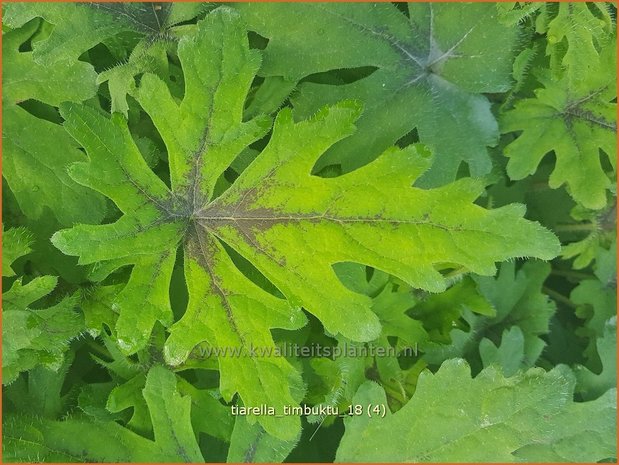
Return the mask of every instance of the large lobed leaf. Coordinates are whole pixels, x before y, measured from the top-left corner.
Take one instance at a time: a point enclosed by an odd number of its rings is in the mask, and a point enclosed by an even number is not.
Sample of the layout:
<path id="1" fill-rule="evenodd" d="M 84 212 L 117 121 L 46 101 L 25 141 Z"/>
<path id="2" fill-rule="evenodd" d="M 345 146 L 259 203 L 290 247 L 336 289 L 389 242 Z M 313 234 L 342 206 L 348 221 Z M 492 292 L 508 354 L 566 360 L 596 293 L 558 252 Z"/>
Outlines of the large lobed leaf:
<path id="1" fill-rule="evenodd" d="M 76 222 L 98 222 L 104 217 L 105 207 L 103 197 L 73 182 L 66 173 L 67 165 L 84 158 L 71 137 L 58 125 L 33 115 L 17 104 L 31 99 L 55 106 L 64 101 L 82 101 L 94 96 L 96 92 L 95 80 L 96 76 L 92 65 L 83 62 L 66 59 L 53 66 L 44 66 L 34 61 L 34 52 L 20 52 L 19 47 L 29 39 L 38 28 L 38 20 L 33 20 L 21 28 L 3 34 L 3 110 L 3 173 L 24 214 L 32 219 L 39 219 L 47 209 L 51 210 L 60 223 L 68 226 Z M 49 150 L 53 146 L 57 150 Z"/>
<path id="2" fill-rule="evenodd" d="M 365 111 L 358 121 L 359 131 L 334 145 L 318 163 L 318 169 L 330 164 L 341 164 L 345 172 L 364 165 L 415 128 L 421 141 L 436 151 L 436 161 L 423 179 L 424 185 L 441 185 L 454 180 L 460 164 L 466 163 L 472 176 L 486 175 L 492 165 L 486 149 L 498 142 L 498 127 L 487 98 L 480 94 L 504 92 L 509 89 L 513 52 L 518 36 L 518 28 L 505 26 L 497 20 L 497 11 L 494 4 L 411 3 L 407 5 L 408 17 L 391 3 L 316 3 L 241 3 L 236 5 L 251 29 L 270 39 L 265 51 L 265 62 L 260 72 L 264 77 L 279 76 L 294 82 L 313 74 L 346 68 L 369 67 L 377 68 L 372 74 L 354 82 L 337 85 L 302 82 L 292 100 L 299 117 L 307 117 L 324 105 L 348 98 L 364 101 Z M 295 27 L 281 27 L 292 23 Z"/>
<path id="3" fill-rule="evenodd" d="M 516 462 L 520 461 L 551 462 L 594 462 L 614 457 L 616 453 L 616 412 L 615 399 L 616 393 L 613 389 L 595 402 L 573 403 L 574 378 L 567 367 L 558 367 L 549 372 L 538 368 L 505 379 L 497 368 L 489 367 L 472 380 L 469 367 L 463 360 L 455 359 L 444 363 L 436 374 L 422 372 L 414 396 L 402 409 L 383 418 L 364 415 L 347 419 L 345 433 L 337 453 L 336 462 Z M 353 402 L 362 406 L 387 404 L 384 391 L 375 383 L 367 382 L 359 390 Z"/>
<path id="4" fill-rule="evenodd" d="M 556 189 L 565 183 L 573 199 L 589 209 L 600 209 L 607 205 L 607 190 L 611 187 L 611 177 L 604 167 L 603 159 L 606 158 L 612 167 L 612 172 L 616 170 L 615 156 L 617 149 L 616 118 L 616 54 L 613 45 L 605 50 L 602 64 L 596 67 L 578 84 L 572 83 L 567 75 L 558 80 L 545 76 L 540 77 L 544 87 L 535 91 L 535 98 L 523 99 L 517 102 L 514 109 L 505 113 L 501 120 L 501 131 L 505 133 L 520 132 L 519 136 L 505 148 L 505 153 L 509 158 L 507 172 L 511 179 L 519 180 L 535 172 L 543 157 L 553 151 L 556 158 L 555 167 L 549 179 L 549 186 Z"/>
<path id="5" fill-rule="evenodd" d="M 33 54 L 35 62 L 44 66 L 60 63 L 64 60 L 77 60 L 83 53 L 119 33 L 131 32 L 141 36 L 155 36 L 164 34 L 167 28 L 192 18 L 204 7 L 200 3 L 180 5 L 169 3 L 159 5 L 155 3 L 141 2 L 110 3 L 102 2 L 62 3 L 49 4 L 41 2 L 16 2 L 3 6 L 3 23 L 10 27 L 18 28 L 36 18 L 40 18 L 53 25 L 52 31 L 33 44 Z"/>
<path id="6" fill-rule="evenodd" d="M 489 212 L 471 203 L 482 191 L 482 185 L 467 178 L 431 192 L 410 186 L 430 166 L 427 149 L 413 145 L 403 150 L 390 149 L 372 163 L 342 177 L 326 179 L 310 175 L 314 162 L 332 145 L 352 133 L 360 111 L 358 104 L 346 101 L 324 109 L 308 120 L 295 123 L 288 109 L 278 115 L 269 144 L 228 190 L 216 198 L 214 192 L 218 179 L 243 149 L 268 131 L 270 122 L 264 116 L 242 122 L 244 99 L 261 61 L 258 52 L 248 48 L 245 32 L 236 13 L 222 7 L 199 23 L 196 35 L 181 40 L 178 51 L 186 82 L 185 97 L 180 103 L 174 100 L 163 82 L 153 75 L 145 75 L 134 95 L 152 119 L 167 145 L 170 168 L 170 189 L 148 167 L 134 143 L 123 118 L 117 114 L 110 118 L 86 106 L 66 104 L 61 107 L 67 129 L 87 151 L 90 161 L 71 165 L 71 178 L 110 197 L 124 214 L 115 224 L 96 226 L 80 225 L 54 234 L 53 243 L 68 255 L 78 255 L 82 264 L 99 263 L 98 278 L 125 265 L 133 265 L 131 278 L 114 303 L 120 314 L 116 327 L 118 344 L 128 354 L 145 347 L 155 321 L 172 324 L 168 290 L 177 247 L 182 246 L 190 302 L 183 318 L 171 327 L 165 350 L 166 361 L 173 365 L 181 364 L 202 340 L 217 348 L 243 347 L 242 357 L 220 356 L 221 390 L 227 401 L 238 391 L 246 405 L 268 404 L 278 408 L 298 402 L 302 392 L 299 374 L 281 357 L 256 357 L 250 347 L 274 347 L 270 328 L 294 329 L 305 324 L 300 305 L 318 317 L 329 332 L 362 342 L 377 338 L 380 332 L 379 320 L 371 310 L 371 299 L 348 290 L 337 278 L 331 265 L 345 261 L 365 263 L 400 277 L 413 286 L 436 292 L 445 289 L 445 281 L 437 267 L 454 264 L 480 274 L 494 274 L 496 261 L 524 255 L 550 259 L 559 252 L 556 237 L 538 225 L 522 219 L 523 208 L 517 204 Z M 285 301 L 262 290 L 240 272 L 223 246 L 230 246 L 257 267 L 286 297 Z M 267 431 L 285 439 L 294 439 L 299 429 L 298 419 L 265 417 L 260 420 Z"/>
<path id="7" fill-rule="evenodd" d="M 27 3 L 5 4 L 3 22 L 10 27 L 19 28 L 25 25 L 26 31 L 36 29 L 40 18 L 54 27 L 51 31 L 32 41 L 33 51 L 16 55 L 22 59 L 18 62 L 12 57 L 4 62 L 18 79 L 14 82 L 9 78 L 7 93 L 19 97 L 26 87 L 47 85 L 56 75 L 64 77 L 62 86 L 55 90 L 55 98 L 60 102 L 66 100 L 74 101 L 81 89 L 87 88 L 94 93 L 96 84 L 108 82 L 112 109 L 127 115 L 128 110 L 127 95 L 134 76 L 142 72 L 166 69 L 168 65 L 166 52 L 175 41 L 174 35 L 179 28 L 175 27 L 192 19 L 209 8 L 209 3 L 161 3 L 139 2 L 111 3 L 103 2 L 50 4 L 33 2 Z M 77 59 L 102 42 L 119 63 L 96 76 L 92 65 Z M 124 41 L 130 44 L 140 38 L 127 60 Z M 22 33 L 22 31 L 8 33 L 7 38 Z M 67 91 L 71 94 L 69 98 L 62 98 Z M 40 80 L 34 80 L 35 73 L 39 74 Z M 31 61 L 26 68 L 26 56 Z M 91 75 L 84 76 L 84 69 Z M 24 80 L 24 71 L 28 72 Z"/>

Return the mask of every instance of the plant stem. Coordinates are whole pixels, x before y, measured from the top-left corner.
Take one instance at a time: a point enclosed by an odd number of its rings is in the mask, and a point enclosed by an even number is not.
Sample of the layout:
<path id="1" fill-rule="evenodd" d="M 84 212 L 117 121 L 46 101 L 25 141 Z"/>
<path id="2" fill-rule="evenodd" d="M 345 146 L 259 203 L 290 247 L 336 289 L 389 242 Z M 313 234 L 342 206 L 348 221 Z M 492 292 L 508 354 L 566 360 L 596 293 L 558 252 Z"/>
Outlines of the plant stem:
<path id="1" fill-rule="evenodd" d="M 595 223 L 580 223 L 578 224 L 564 224 L 555 226 L 554 229 L 557 232 L 590 232 L 598 230 L 598 225 Z"/>
<path id="2" fill-rule="evenodd" d="M 570 301 L 570 299 L 558 292 L 545 286 L 541 290 L 556 301 L 565 305 L 571 308 L 572 308 L 576 309 L 577 307 L 574 303 Z"/>
<path id="3" fill-rule="evenodd" d="M 91 349 L 99 355 L 103 356 L 111 360 L 113 360 L 113 358 L 109 352 L 101 346 L 94 341 L 89 341 L 87 345 Z"/>
<path id="4" fill-rule="evenodd" d="M 580 272 L 576 271 L 566 270 L 562 270 L 552 269 L 551 274 L 564 277 L 577 279 L 581 280 L 586 279 L 594 279 L 595 277 L 594 275 Z"/>
<path id="5" fill-rule="evenodd" d="M 448 288 L 452 286 L 461 280 L 464 276 L 470 272 L 469 270 L 464 267 L 461 267 L 450 272 L 444 275 Z"/>

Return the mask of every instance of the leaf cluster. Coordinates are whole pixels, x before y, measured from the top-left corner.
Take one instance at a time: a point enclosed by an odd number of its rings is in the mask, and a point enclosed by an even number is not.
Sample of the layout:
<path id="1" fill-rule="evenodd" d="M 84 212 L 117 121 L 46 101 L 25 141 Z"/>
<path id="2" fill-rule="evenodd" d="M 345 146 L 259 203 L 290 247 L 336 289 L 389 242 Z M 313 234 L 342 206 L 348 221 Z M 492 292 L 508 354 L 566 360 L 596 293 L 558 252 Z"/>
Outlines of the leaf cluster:
<path id="1" fill-rule="evenodd" d="M 616 460 L 616 9 L 607 3 L 317 3 L 9 3 L 3 5 L 3 309 L 3 460 L 9 462 L 574 462 Z M 272 407 L 277 415 L 234 415 L 234 407 Z M 310 415 L 283 415 L 287 407 L 315 407 Z M 322 348 L 307 356 L 289 348 Z M 339 409 L 339 415 L 322 415 L 321 408 Z M 374 405 L 382 415 L 365 414 Z"/>

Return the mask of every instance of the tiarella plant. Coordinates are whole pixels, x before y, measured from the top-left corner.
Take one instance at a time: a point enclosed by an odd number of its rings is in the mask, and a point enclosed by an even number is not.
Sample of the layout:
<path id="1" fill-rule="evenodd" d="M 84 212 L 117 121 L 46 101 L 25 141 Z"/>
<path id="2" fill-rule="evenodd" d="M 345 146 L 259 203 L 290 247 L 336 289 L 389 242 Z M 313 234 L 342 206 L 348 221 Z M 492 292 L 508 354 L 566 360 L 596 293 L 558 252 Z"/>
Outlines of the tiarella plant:
<path id="1" fill-rule="evenodd" d="M 615 8 L 608 4 L 244 3 L 229 5 L 194 3 L 11 3 L 3 5 L 3 459 L 10 462 L 189 462 L 366 461 L 421 462 L 600 461 L 616 459 L 616 194 L 616 63 Z"/>

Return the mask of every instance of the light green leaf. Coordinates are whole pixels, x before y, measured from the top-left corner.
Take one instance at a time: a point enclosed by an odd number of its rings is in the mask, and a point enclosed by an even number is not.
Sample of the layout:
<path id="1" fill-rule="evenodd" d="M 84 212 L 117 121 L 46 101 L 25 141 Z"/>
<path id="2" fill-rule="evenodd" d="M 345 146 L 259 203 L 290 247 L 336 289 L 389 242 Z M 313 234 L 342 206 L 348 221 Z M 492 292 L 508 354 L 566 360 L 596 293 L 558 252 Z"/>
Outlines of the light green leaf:
<path id="1" fill-rule="evenodd" d="M 544 8 L 544 3 L 528 2 L 498 2 L 496 6 L 499 13 L 499 20 L 507 25 L 515 25 L 520 23 L 540 9 Z"/>
<path id="2" fill-rule="evenodd" d="M 245 416 L 237 416 L 234 425 L 234 429 L 232 433 L 227 459 L 227 463 L 278 463 L 283 462 L 288 455 L 297 444 L 298 438 L 292 440 L 286 441 L 276 438 L 270 435 L 258 424 L 250 425 Z"/>
<path id="3" fill-rule="evenodd" d="M 138 375 L 143 373 L 143 367 L 139 362 L 127 356 L 125 356 L 117 346 L 114 339 L 105 332 L 101 332 L 99 337 L 101 338 L 107 352 L 105 360 L 94 354 L 90 354 L 94 361 L 109 371 L 112 377 L 117 377 L 123 380 L 128 380 L 133 378 Z"/>
<path id="4" fill-rule="evenodd" d="M 246 118 L 251 118 L 261 114 L 270 114 L 280 109 L 285 101 L 296 87 L 296 82 L 287 80 L 278 76 L 274 76 L 265 78 L 263 83 L 257 89 L 253 95 L 245 111 Z"/>
<path id="5" fill-rule="evenodd" d="M 614 457 L 616 453 L 615 393 L 611 392 L 594 402 L 574 403 L 571 399 L 575 383 L 568 368 L 558 367 L 549 372 L 539 369 L 533 369 L 510 378 L 504 378 L 495 367 L 488 368 L 471 380 L 470 369 L 464 361 L 456 359 L 445 362 L 436 375 L 426 371 L 421 374 L 414 396 L 402 409 L 392 415 L 389 411 L 384 419 L 375 415 L 372 419 L 366 414 L 345 419 L 346 430 L 336 456 L 337 462 L 488 462 L 546 461 L 593 462 Z M 386 405 L 386 398 L 382 388 L 368 381 L 358 391 L 354 403 L 362 405 Z"/>
<path id="6" fill-rule="evenodd" d="M 570 212 L 570 218 L 565 225 L 558 225 L 557 230 L 565 229 L 566 233 L 573 241 L 563 246 L 561 257 L 565 259 L 574 259 L 572 267 L 577 270 L 586 268 L 597 260 L 605 260 L 599 255 L 606 256 L 605 262 L 615 268 L 616 256 L 616 194 L 603 210 L 589 210 L 577 205 Z M 599 279 L 608 284 L 609 278 Z M 612 271 L 611 276 L 617 275 Z M 583 239 L 582 234 L 587 234 Z"/>
<path id="7" fill-rule="evenodd" d="M 606 193 L 611 186 L 610 177 L 615 175 L 605 172 L 600 158 L 606 156 L 615 171 L 616 135 L 616 97 L 615 74 L 616 65 L 615 46 L 609 45 L 604 55 L 602 65 L 589 73 L 581 85 L 575 86 L 565 77 L 557 81 L 543 76 L 539 77 L 545 87 L 535 91 L 536 97 L 517 101 L 514 109 L 503 114 L 501 121 L 502 133 L 521 132 L 519 136 L 505 148 L 504 153 L 509 158 L 507 173 L 511 179 L 520 180 L 535 172 L 543 157 L 551 151 L 556 155 L 555 168 L 549 179 L 550 188 L 558 188 L 565 183 L 570 194 L 577 202 L 590 209 L 602 209 L 607 203 Z"/>
<path id="8" fill-rule="evenodd" d="M 595 73 L 600 61 L 600 49 L 608 45 L 612 38 L 612 32 L 615 27 L 608 4 L 600 2 L 582 3 L 567 3 L 547 4 L 543 7 L 544 13 L 539 16 L 536 22 L 536 32 L 546 32 L 547 41 L 546 54 L 550 56 L 550 65 L 555 77 L 566 75 L 571 82 L 577 83 L 586 79 L 591 72 Z"/>
<path id="9" fill-rule="evenodd" d="M 66 172 L 69 163 L 84 159 L 84 155 L 78 150 L 75 143 L 59 125 L 34 116 L 15 104 L 32 99 L 56 106 L 63 101 L 82 101 L 94 96 L 96 92 L 94 68 L 89 64 L 77 61 L 63 61 L 54 66 L 43 66 L 33 61 L 33 52 L 19 52 L 18 47 L 29 38 L 38 27 L 38 21 L 31 21 L 23 27 L 3 34 L 3 155 L 3 174 L 24 213 L 32 220 L 39 219 L 49 208 L 61 224 L 68 226 L 78 222 L 99 222 L 105 214 L 105 203 L 101 196 L 75 183 Z M 12 10 L 16 3 L 7 8 Z"/>
<path id="10" fill-rule="evenodd" d="M 86 417 L 77 415 L 61 421 L 52 421 L 36 417 L 17 415 L 3 415 L 3 460 L 10 462 L 26 461 L 71 462 L 133 462 L 138 463 L 155 462 L 204 462 L 191 426 L 190 415 L 190 397 L 181 397 L 176 388 L 176 379 L 174 374 L 163 367 L 155 366 L 149 372 L 143 394 L 148 406 L 154 430 L 154 441 L 145 438 L 114 422 L 99 422 Z"/>
<path id="11" fill-rule="evenodd" d="M 25 215 L 34 220 L 41 218 L 47 209 L 51 210 L 61 225 L 68 226 L 78 223 L 99 223 L 103 218 L 106 211 L 105 200 L 101 195 L 76 183 L 67 172 L 67 168 L 71 163 L 85 159 L 84 154 L 78 149 L 74 140 L 58 125 L 34 116 L 18 106 L 4 106 L 3 111 L 3 168 L 2 173 Z"/>
<path id="12" fill-rule="evenodd" d="M 168 370 L 158 365 L 150 369 L 147 377 L 143 395 L 149 409 L 154 431 L 154 439 L 160 449 L 177 456 L 185 462 L 201 462 L 203 459 L 192 428 L 190 418 L 191 400 L 188 396 L 183 397 L 178 393 L 176 385 L 176 376 Z"/>
<path id="13" fill-rule="evenodd" d="M 110 4 L 100 3 L 33 3 L 18 2 L 3 6 L 3 23 L 12 28 L 20 27 L 35 18 L 41 18 L 55 26 L 49 36 L 33 43 L 33 57 L 37 63 L 47 66 L 54 65 L 64 60 L 72 60 L 76 62 L 80 55 L 105 40 L 121 32 L 133 31 L 145 33 L 158 31 L 158 11 L 155 4 L 129 3 Z"/>
<path id="14" fill-rule="evenodd" d="M 497 347 L 489 338 L 483 338 L 479 344 L 479 350 L 483 366 L 488 366 L 495 364 L 503 368 L 503 374 L 507 377 L 512 376 L 521 368 L 531 366 L 525 360 L 525 343 L 524 336 L 521 329 L 517 326 L 513 326 L 509 329 L 505 329 L 501 336 L 501 344 Z"/>
<path id="15" fill-rule="evenodd" d="M 299 118 L 308 117 L 324 105 L 350 98 L 362 100 L 366 108 L 358 122 L 359 132 L 333 146 L 318 163 L 317 170 L 327 165 L 341 163 L 345 172 L 363 166 L 416 127 L 420 140 L 436 151 L 436 161 L 421 182 L 426 186 L 440 185 L 454 180 L 460 164 L 464 162 L 473 176 L 486 175 L 492 166 L 486 148 L 495 145 L 498 139 L 497 123 L 490 110 L 490 103 L 481 93 L 505 92 L 509 89 L 513 50 L 518 34 L 518 28 L 505 26 L 498 21 L 496 7 L 492 4 L 413 3 L 408 5 L 410 20 L 390 3 L 364 4 L 350 3 L 335 4 L 315 3 L 293 4 L 244 3 L 236 5 L 251 29 L 268 38 L 264 64 L 260 72 L 263 76 L 279 76 L 292 81 L 317 73 L 346 68 L 375 67 L 376 71 L 358 81 L 341 85 L 302 83 L 292 99 Z M 294 23 L 295 27 L 284 28 L 280 25 Z"/>
<path id="16" fill-rule="evenodd" d="M 2 230 L 2 277 L 8 277 L 15 276 L 15 272 L 11 266 L 15 260 L 31 252 L 31 247 L 33 240 L 32 235 L 27 229 L 22 227 L 9 229 L 5 231 L 3 223 Z"/>
<path id="17" fill-rule="evenodd" d="M 331 389 L 326 398 L 326 404 L 337 406 L 341 409 L 347 409 L 357 388 L 367 377 L 379 381 L 386 391 L 390 406 L 399 406 L 408 399 L 414 390 L 419 364 L 415 364 L 412 368 L 402 369 L 398 357 L 403 355 L 408 358 L 417 355 L 418 344 L 427 340 L 428 336 L 421 319 L 411 317 L 408 313 L 419 302 L 410 288 L 387 274 L 378 270 L 371 270 L 369 277 L 367 267 L 346 263 L 341 263 L 335 268 L 340 278 L 349 288 L 373 297 L 372 309 L 379 318 L 382 329 L 379 338 L 366 345 L 376 353 L 373 357 L 355 357 L 345 356 L 335 360 L 314 360 L 312 365 L 317 373 Z M 350 342 L 342 338 L 337 345 L 346 347 Z M 333 418 L 319 419 L 325 426 Z M 426 362 L 420 362 L 424 368 Z"/>
<path id="18" fill-rule="evenodd" d="M 425 340 L 428 336 L 420 321 L 415 320 L 406 314 L 406 311 L 413 307 L 416 302 L 409 292 L 405 290 L 397 292 L 392 284 L 387 284 L 383 290 L 374 300 L 372 308 L 376 313 L 379 318 L 382 327 L 381 338 L 396 337 L 405 345 L 412 347 L 418 343 Z"/>
<path id="19" fill-rule="evenodd" d="M 101 333 L 106 325 L 110 329 L 114 328 L 118 317 L 117 312 L 114 306 L 114 300 L 123 287 L 123 284 L 115 284 L 106 286 L 100 285 L 87 289 L 82 292 L 81 309 L 84 315 L 86 328 L 91 335 L 95 337 Z"/>
<path id="20" fill-rule="evenodd" d="M 111 112 L 121 112 L 127 118 L 129 107 L 127 100 L 127 96 L 135 85 L 134 76 L 144 72 L 149 72 L 168 77 L 168 61 L 167 52 L 171 45 L 165 41 L 152 41 L 146 40 L 137 44 L 129 56 L 128 61 L 120 64 L 108 70 L 103 71 L 97 78 L 97 84 L 108 82 L 108 87 L 111 99 Z"/>
<path id="21" fill-rule="evenodd" d="M 612 317 L 606 324 L 604 330 L 604 334 L 596 340 L 597 349 L 597 353 L 600 359 L 602 369 L 597 373 L 582 365 L 578 365 L 574 367 L 578 383 L 576 390 L 581 395 L 584 400 L 596 399 L 610 389 L 616 387 L 617 379 L 617 336 L 616 317 Z"/>
<path id="22" fill-rule="evenodd" d="M 53 105 L 57 105 L 64 101 L 82 101 L 94 96 L 96 92 L 95 80 L 97 76 L 92 65 L 81 61 L 69 60 L 62 61 L 53 66 L 46 66 L 36 63 L 33 58 L 33 52 L 20 52 L 19 47 L 30 38 L 37 29 L 39 25 L 38 21 L 31 21 L 22 27 L 2 34 L 2 54 L 3 68 L 2 93 L 4 105 L 19 103 L 29 99 L 35 99 Z"/>
<path id="23" fill-rule="evenodd" d="M 146 377 L 144 373 L 140 373 L 122 384 L 115 386 L 111 391 L 105 405 L 106 409 L 112 413 L 118 413 L 130 408 L 132 409 L 131 417 L 127 423 L 128 427 L 137 432 L 145 435 L 150 433 L 153 428 L 145 398 L 142 394 L 146 381 Z"/>
<path id="24" fill-rule="evenodd" d="M 34 279 L 22 286 L 22 278 L 17 279 L 9 289 L 3 293 L 3 311 L 17 311 L 22 310 L 53 291 L 57 284 L 57 277 L 53 276 L 43 276 Z"/>
<path id="25" fill-rule="evenodd" d="M 19 98 L 21 93 L 16 90 L 27 92 L 32 88 L 40 90 L 58 103 L 67 100 L 75 100 L 76 95 L 88 95 L 77 100 L 85 100 L 96 92 L 95 79 L 97 84 L 109 81 L 109 90 L 112 102 L 112 111 L 119 111 L 127 116 L 128 106 L 126 97 L 133 83 L 133 77 L 139 73 L 161 71 L 163 77 L 168 66 L 166 51 L 174 44 L 174 26 L 192 19 L 211 7 L 204 3 L 179 4 L 173 3 L 154 4 L 137 2 L 133 3 L 33 4 L 15 4 L 5 7 L 4 22 L 13 27 L 25 26 L 32 33 L 39 24 L 32 19 L 39 17 L 54 25 L 51 35 L 33 42 L 33 52 L 19 53 L 10 34 L 16 35 L 21 31 L 14 31 L 6 35 L 4 40 L 11 39 L 7 44 L 10 55 L 4 50 L 4 66 L 15 72 L 15 86 L 11 86 L 12 81 L 4 79 L 3 88 L 13 98 Z M 92 65 L 78 60 L 79 56 L 99 43 L 106 43 L 117 34 L 128 32 L 144 38 L 135 47 L 127 61 L 103 72 L 97 77 Z M 58 91 L 53 93 L 49 87 L 56 80 Z M 75 98 L 62 98 L 68 92 Z"/>
<path id="26" fill-rule="evenodd" d="M 111 98 L 111 111 L 123 113 L 127 118 L 129 108 L 126 95 L 130 94 L 135 85 L 134 77 L 139 74 L 148 72 L 156 74 L 165 80 L 169 80 L 170 74 L 168 59 L 168 53 L 174 54 L 178 40 L 183 34 L 188 32 L 186 25 L 175 29 L 175 25 L 191 20 L 210 7 L 208 3 L 161 3 L 143 7 L 146 11 L 142 12 L 140 16 L 149 17 L 148 9 L 151 9 L 157 21 L 152 30 L 144 30 L 146 37 L 136 44 L 129 56 L 128 60 L 100 73 L 97 79 L 98 85 L 107 82 Z M 100 8 L 107 10 L 112 15 L 119 14 L 119 10 L 129 8 L 128 4 L 101 4 Z"/>
<path id="27" fill-rule="evenodd" d="M 166 361 L 174 366 L 184 362 L 196 345 L 206 340 L 212 348 L 241 350 L 241 356 L 220 356 L 221 392 L 229 402 L 237 391 L 246 406 L 265 404 L 278 408 L 299 402 L 303 391 L 298 373 L 281 356 L 261 357 L 253 355 L 251 348 L 274 349 L 270 328 L 297 329 L 305 323 L 301 305 L 319 318 L 328 331 L 358 341 L 373 341 L 381 331 L 378 317 L 371 310 L 371 298 L 349 291 L 338 279 L 331 266 L 342 261 L 366 264 L 398 276 L 412 286 L 436 292 L 445 289 L 445 280 L 436 267 L 449 262 L 483 275 L 495 273 L 495 262 L 519 256 L 554 257 L 560 249 L 556 237 L 539 225 L 523 219 L 524 208 L 515 204 L 490 212 L 472 203 L 483 190 L 481 182 L 465 179 L 436 190 L 424 190 L 410 186 L 431 162 L 426 147 L 391 148 L 371 164 L 342 177 L 327 179 L 310 175 L 313 164 L 331 145 L 353 133 L 360 106 L 349 101 L 325 108 L 308 120 L 295 123 L 289 109 L 279 112 L 269 144 L 223 195 L 213 196 L 218 178 L 247 146 L 267 133 L 270 121 L 264 117 L 242 122 L 245 97 L 259 65 L 259 52 L 248 48 L 246 33 L 235 11 L 220 7 L 199 24 L 195 35 L 181 39 L 178 51 L 186 82 L 186 93 L 180 105 L 172 98 L 166 85 L 153 74 L 144 75 L 135 97 L 152 119 L 166 144 L 170 168 L 171 189 L 148 168 L 120 114 L 109 119 L 86 106 L 67 104 L 61 106 L 66 128 L 87 151 L 90 161 L 71 165 L 71 178 L 110 197 L 124 214 L 116 223 L 98 226 L 80 225 L 56 233 L 51 240 L 63 253 L 79 256 L 81 265 L 100 262 L 99 278 L 122 266 L 133 265 L 130 280 L 114 301 L 120 313 L 116 328 L 119 347 L 129 354 L 145 347 L 156 320 L 170 327 L 172 320 L 168 291 L 177 248 L 183 246 L 185 276 L 189 293 L 189 305 L 181 320 L 175 323 L 164 349 Z M 228 246 L 258 269 L 287 299 L 272 296 L 245 277 L 227 252 Z M 260 417 L 266 431 L 286 441 L 296 437 L 300 423 L 297 418 Z"/>
<path id="28" fill-rule="evenodd" d="M 230 442 L 235 420 L 232 415 L 230 407 L 221 402 L 221 396 L 217 389 L 198 389 L 183 378 L 177 376 L 178 388 L 180 393 L 191 397 L 192 405 L 192 424 L 196 433 L 204 433 L 226 442 Z M 256 424 L 255 427 L 260 428 Z"/>
<path id="29" fill-rule="evenodd" d="M 52 276 L 37 277 L 23 286 L 21 278 L 15 281 L 9 290 L 2 295 L 3 306 L 2 317 L 3 321 L 2 356 L 2 384 L 11 384 L 21 372 L 32 369 L 39 364 L 57 371 L 62 364 L 70 341 L 83 331 L 83 320 L 79 314 L 74 311 L 79 299 L 74 296 L 66 297 L 54 306 L 42 309 L 30 309 L 30 305 L 53 291 L 57 283 L 57 278 Z"/>
<path id="30" fill-rule="evenodd" d="M 456 328 L 450 331 L 451 344 L 446 345 L 432 342 L 423 347 L 425 353 L 424 358 L 430 363 L 438 365 L 445 360 L 456 357 L 473 357 L 472 363 L 476 358 L 479 350 L 483 362 L 491 363 L 496 361 L 492 348 L 489 343 L 495 348 L 507 344 L 502 350 L 513 349 L 513 341 L 503 341 L 503 337 L 519 339 L 519 331 L 523 338 L 523 355 L 515 360 L 510 360 L 509 364 L 515 363 L 519 359 L 519 368 L 528 368 L 534 366 L 546 343 L 539 337 L 549 332 L 549 322 L 557 307 L 542 291 L 543 284 L 550 272 L 550 265 L 539 262 L 527 262 L 517 272 L 513 263 L 502 263 L 498 278 L 475 277 L 481 295 L 496 311 L 496 316 L 477 316 L 467 310 L 463 314 L 468 326 L 467 330 Z M 513 372 L 513 367 L 504 365 L 507 374 Z M 460 305 L 460 301 L 456 300 L 451 306 Z M 488 338 L 489 342 L 483 342 L 482 338 Z"/>
<path id="31" fill-rule="evenodd" d="M 576 330 L 578 335 L 587 338 L 589 342 L 585 351 L 585 355 L 588 360 L 588 368 L 599 373 L 602 369 L 597 352 L 598 339 L 604 338 L 607 342 L 608 321 L 617 316 L 616 269 L 616 240 L 608 250 L 600 247 L 597 248 L 597 259 L 594 267 L 595 279 L 584 279 L 570 292 L 570 299 L 577 307 L 576 312 L 577 316 L 585 320 L 584 325 Z"/>

